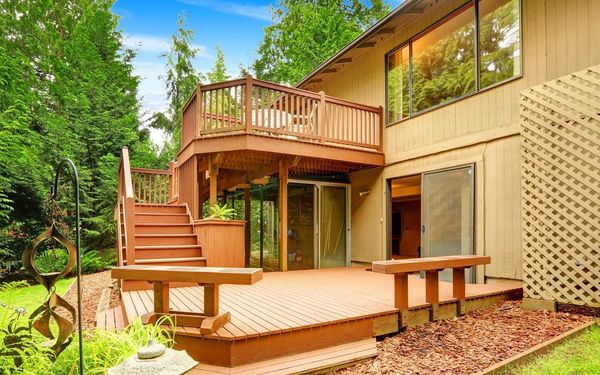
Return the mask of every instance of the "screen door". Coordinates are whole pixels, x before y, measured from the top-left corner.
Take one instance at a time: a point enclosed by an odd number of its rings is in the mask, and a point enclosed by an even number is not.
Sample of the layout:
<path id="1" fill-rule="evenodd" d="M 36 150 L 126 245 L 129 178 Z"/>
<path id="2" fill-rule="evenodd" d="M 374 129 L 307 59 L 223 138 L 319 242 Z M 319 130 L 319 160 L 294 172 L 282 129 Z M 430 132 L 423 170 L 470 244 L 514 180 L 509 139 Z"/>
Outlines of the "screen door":
<path id="1" fill-rule="evenodd" d="M 468 166 L 423 174 L 422 183 L 422 257 L 432 256 L 465 255 L 473 254 L 474 248 L 473 234 L 474 214 L 474 169 L 472 164 Z M 452 270 L 446 270 L 440 273 L 440 280 L 451 281 Z M 468 268 L 465 276 L 467 282 L 474 282 L 474 272 Z"/>

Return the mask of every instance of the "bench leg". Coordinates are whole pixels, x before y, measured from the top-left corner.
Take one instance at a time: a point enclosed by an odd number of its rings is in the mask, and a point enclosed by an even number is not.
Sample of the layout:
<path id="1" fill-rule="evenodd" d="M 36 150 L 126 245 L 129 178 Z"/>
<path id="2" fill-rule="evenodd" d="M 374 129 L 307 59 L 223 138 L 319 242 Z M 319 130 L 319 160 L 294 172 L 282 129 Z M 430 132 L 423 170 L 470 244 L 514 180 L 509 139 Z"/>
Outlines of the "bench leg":
<path id="1" fill-rule="evenodd" d="M 458 299 L 457 304 L 457 315 L 459 316 L 465 313 L 466 286 L 465 283 L 465 268 L 453 268 L 453 297 Z"/>
<path id="2" fill-rule="evenodd" d="M 430 320 L 433 321 L 437 320 L 438 315 L 439 299 L 439 273 L 437 269 L 433 271 L 426 271 L 426 279 L 425 277 L 426 285 L 426 302 L 431 304 L 430 316 Z"/>
<path id="3" fill-rule="evenodd" d="M 154 296 L 154 313 L 168 313 L 170 309 L 169 296 L 169 282 L 164 282 L 157 281 L 153 282 Z"/>
<path id="4" fill-rule="evenodd" d="M 400 309 L 399 322 L 399 328 L 405 327 L 407 324 L 407 318 L 409 305 L 408 298 L 408 274 L 394 274 L 394 304 L 396 308 Z"/>
<path id="5" fill-rule="evenodd" d="M 204 315 L 208 317 L 213 317 L 219 315 L 219 284 L 204 284 Z"/>

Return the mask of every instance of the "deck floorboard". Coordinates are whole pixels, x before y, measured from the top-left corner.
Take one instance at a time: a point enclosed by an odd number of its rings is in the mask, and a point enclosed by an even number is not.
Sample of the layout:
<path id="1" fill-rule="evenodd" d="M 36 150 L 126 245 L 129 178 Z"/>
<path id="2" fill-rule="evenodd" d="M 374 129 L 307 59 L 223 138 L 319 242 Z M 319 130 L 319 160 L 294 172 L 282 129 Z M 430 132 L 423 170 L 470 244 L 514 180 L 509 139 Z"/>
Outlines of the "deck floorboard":
<path id="1" fill-rule="evenodd" d="M 262 281 L 251 286 L 223 285 L 220 291 L 220 310 L 231 312 L 231 321 L 212 335 L 203 337 L 211 339 L 239 340 L 302 329 L 310 329 L 315 327 L 370 317 L 393 314 L 398 312 L 393 303 L 393 275 L 386 275 L 367 271 L 360 267 L 266 273 Z M 202 312 L 203 287 L 193 287 L 171 288 L 171 309 L 182 311 Z M 147 291 L 123 292 L 123 304 L 128 320 L 151 311 L 153 304 L 153 292 Z M 494 284 L 468 284 L 466 291 L 467 299 L 521 288 L 521 284 L 517 282 Z M 409 278 L 409 305 L 412 310 L 425 305 L 425 281 L 412 274 Z M 453 301 L 451 283 L 440 282 L 440 302 Z M 198 328 L 192 327 L 178 327 L 178 332 L 192 336 L 202 336 Z"/>

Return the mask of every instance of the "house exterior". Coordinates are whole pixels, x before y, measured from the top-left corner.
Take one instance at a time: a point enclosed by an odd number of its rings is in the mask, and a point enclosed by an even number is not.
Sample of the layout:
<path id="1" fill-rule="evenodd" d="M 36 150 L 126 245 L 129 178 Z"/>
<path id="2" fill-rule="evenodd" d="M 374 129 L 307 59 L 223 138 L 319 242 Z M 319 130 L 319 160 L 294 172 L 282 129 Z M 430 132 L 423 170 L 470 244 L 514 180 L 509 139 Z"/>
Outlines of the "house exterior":
<path id="1" fill-rule="evenodd" d="M 523 280 L 532 306 L 553 307 L 543 300 L 599 306 L 600 262 L 598 149 L 600 143 L 598 111 L 600 73 L 600 2 L 593 0 L 408 0 L 292 88 L 248 78 L 198 87 L 184 108 L 181 151 L 173 169 L 159 202 L 136 193 L 149 187 L 147 178 L 137 180 L 129 194 L 140 202 L 186 205 L 178 215 L 190 214 L 190 226 L 207 215 L 207 208 L 219 202 L 234 206 L 235 218 L 246 222 L 243 258 L 246 265 L 281 271 L 368 264 L 375 260 L 458 254 L 491 255 L 492 263 L 467 275 L 471 283 Z M 539 145 L 525 137 L 536 123 L 550 127 L 533 132 L 544 137 L 554 123 L 567 128 L 561 138 L 571 141 L 571 147 L 556 148 L 557 141 Z M 570 94 L 547 94 L 546 106 L 528 92 L 549 82 L 562 87 L 566 75 L 580 74 L 571 82 Z M 564 170 L 551 178 L 546 173 L 567 148 L 573 173 Z M 123 254 L 120 258 L 132 263 L 136 239 L 132 233 L 121 243 Z M 573 123 L 560 118 L 561 103 L 579 102 Z M 526 150 L 558 155 L 537 163 Z M 538 209 L 548 202 L 542 227 L 531 205 Z M 566 214 L 562 208 L 570 195 L 576 206 Z M 199 248 L 190 262 L 206 264 Z M 124 223 L 127 217 L 121 212 L 117 215 Z M 571 125 L 581 130 L 570 134 Z M 582 240 L 568 242 L 579 234 Z M 557 248 L 557 256 L 546 249 Z M 119 206 L 125 211 L 126 199 Z"/>
<path id="2" fill-rule="evenodd" d="M 524 117 L 526 97 L 521 92 L 572 73 L 584 71 L 596 85 L 574 85 L 579 94 L 575 106 L 590 105 L 590 113 L 598 109 L 598 70 L 588 71 L 600 63 L 600 26 L 596 21 L 600 15 L 600 3 L 596 1 L 493 0 L 471 1 L 412 1 L 408 0 L 377 25 L 304 79 L 298 86 L 369 105 L 385 107 L 387 114 L 384 141 L 385 167 L 351 173 L 352 199 L 352 260 L 363 262 L 390 257 L 393 231 L 390 227 L 396 217 L 390 208 L 390 194 L 393 200 L 396 178 L 422 175 L 421 184 L 437 177 L 430 172 L 471 166 L 473 173 L 474 201 L 473 214 L 469 224 L 473 226 L 473 253 L 491 255 L 493 264 L 478 270 L 476 281 L 495 279 L 525 279 L 525 294 L 535 298 L 598 306 L 600 302 L 600 273 L 598 200 L 599 130 L 598 116 L 592 116 L 586 126 L 588 137 L 581 138 L 581 151 L 570 154 L 577 171 L 584 171 L 570 183 L 583 186 L 578 192 L 556 185 L 552 189 L 564 190 L 564 197 L 581 198 L 567 217 L 586 217 L 570 221 L 549 206 L 545 211 L 554 213 L 554 217 L 538 217 L 557 232 L 547 236 L 563 241 L 562 249 L 550 258 L 561 256 L 560 262 L 540 259 L 553 248 L 542 240 L 544 229 L 532 231 L 528 224 L 538 216 L 527 208 L 532 205 L 528 186 L 527 158 L 520 153 L 528 148 L 522 136 L 528 125 L 528 117 Z M 416 75 L 430 74 L 429 81 L 437 85 L 445 83 L 436 79 L 436 73 L 419 71 L 419 59 L 445 59 L 427 54 L 426 49 L 448 37 L 464 38 L 466 29 L 477 29 L 479 33 L 468 37 L 470 46 L 479 43 L 479 76 L 472 74 L 474 82 L 465 90 L 444 95 L 449 99 L 441 100 L 432 93 L 430 103 L 420 104 L 426 88 Z M 553 196 L 542 188 L 539 192 L 543 197 L 537 204 L 551 200 Z M 547 147 L 544 152 L 560 154 L 564 149 Z M 429 225 L 442 224 L 443 219 L 429 218 Z M 501 72 L 502 66 L 493 66 L 494 58 L 510 70 Z M 555 176 L 549 182 L 535 181 L 544 185 L 562 178 Z M 367 196 L 359 197 L 357 192 L 370 190 Z M 490 42 L 493 37 L 505 38 L 499 42 Z M 409 69 L 413 69 L 413 81 L 409 77 Z M 443 175 L 436 178 L 444 183 Z M 448 195 L 452 189 L 442 190 Z M 575 236 L 581 240 L 570 241 Z"/>

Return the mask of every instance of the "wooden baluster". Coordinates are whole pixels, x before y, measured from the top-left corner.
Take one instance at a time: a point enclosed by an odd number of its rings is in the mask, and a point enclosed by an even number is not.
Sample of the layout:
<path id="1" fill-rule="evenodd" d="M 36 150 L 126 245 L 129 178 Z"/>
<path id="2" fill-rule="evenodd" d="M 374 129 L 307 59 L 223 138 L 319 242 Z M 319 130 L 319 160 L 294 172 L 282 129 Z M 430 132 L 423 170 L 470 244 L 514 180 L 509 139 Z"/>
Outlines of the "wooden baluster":
<path id="1" fill-rule="evenodd" d="M 238 101 L 238 88 L 237 84 L 234 88 L 233 97 L 233 115 L 235 119 L 235 125 L 237 128 L 238 124 L 238 110 L 237 105 Z"/>
<path id="2" fill-rule="evenodd" d="M 251 133 L 252 129 L 252 116 L 253 88 L 252 77 L 249 75 L 247 75 L 245 81 L 245 128 L 247 133 Z"/>
<path id="3" fill-rule="evenodd" d="M 283 93 L 280 92 L 278 96 L 278 107 L 279 119 L 278 128 L 281 129 L 283 124 L 283 108 L 284 104 L 283 99 Z"/>

